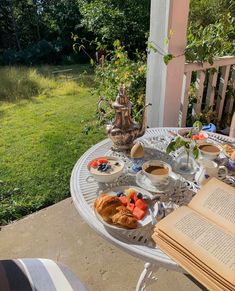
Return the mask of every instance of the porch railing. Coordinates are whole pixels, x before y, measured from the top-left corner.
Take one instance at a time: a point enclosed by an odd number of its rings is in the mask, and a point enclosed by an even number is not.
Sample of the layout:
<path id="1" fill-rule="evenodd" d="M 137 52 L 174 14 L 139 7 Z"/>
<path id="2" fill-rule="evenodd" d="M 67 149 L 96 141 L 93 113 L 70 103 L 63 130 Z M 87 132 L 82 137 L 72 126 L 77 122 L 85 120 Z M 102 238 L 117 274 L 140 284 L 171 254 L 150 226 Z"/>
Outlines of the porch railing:
<path id="1" fill-rule="evenodd" d="M 231 120 L 235 107 L 235 68 L 235 56 L 231 57 L 223 57 L 219 58 L 211 65 L 207 62 L 202 64 L 198 63 L 185 63 L 181 100 L 181 107 L 179 119 L 179 126 L 186 126 L 186 121 L 189 108 L 189 99 L 190 95 L 194 95 L 196 98 L 196 102 L 191 109 L 192 110 L 191 115 L 197 115 L 208 107 L 216 114 L 217 123 L 220 123 L 221 119 L 225 117 L 228 124 Z"/>

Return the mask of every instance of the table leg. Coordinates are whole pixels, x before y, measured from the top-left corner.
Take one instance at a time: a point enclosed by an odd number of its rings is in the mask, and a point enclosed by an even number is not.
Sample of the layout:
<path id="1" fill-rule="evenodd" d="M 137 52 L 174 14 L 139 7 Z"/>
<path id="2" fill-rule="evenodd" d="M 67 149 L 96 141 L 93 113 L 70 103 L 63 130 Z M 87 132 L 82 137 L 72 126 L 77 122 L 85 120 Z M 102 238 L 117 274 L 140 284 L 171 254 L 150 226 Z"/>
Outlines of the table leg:
<path id="1" fill-rule="evenodd" d="M 154 265 L 149 263 L 145 263 L 144 269 L 141 274 L 137 283 L 136 290 L 137 291 L 145 291 L 147 286 L 152 284 L 158 279 L 152 274 L 155 272 L 160 268 L 156 265 Z"/>

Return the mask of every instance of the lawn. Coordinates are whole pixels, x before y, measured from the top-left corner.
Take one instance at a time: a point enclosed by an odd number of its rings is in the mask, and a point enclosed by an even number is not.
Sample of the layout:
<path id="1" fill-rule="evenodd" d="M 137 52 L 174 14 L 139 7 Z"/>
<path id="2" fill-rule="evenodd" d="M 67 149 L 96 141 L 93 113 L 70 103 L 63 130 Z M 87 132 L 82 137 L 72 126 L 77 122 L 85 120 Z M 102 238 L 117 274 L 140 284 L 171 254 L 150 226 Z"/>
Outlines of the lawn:
<path id="1" fill-rule="evenodd" d="M 96 126 L 87 132 L 87 125 L 95 123 L 95 111 L 98 97 L 91 94 L 90 89 L 94 85 L 92 73 L 82 74 L 84 68 L 73 67 L 73 74 L 79 78 L 72 81 L 52 77 L 51 72 L 55 67 L 42 67 L 34 71 L 36 81 L 42 77 L 44 81 L 43 90 L 37 90 L 37 97 L 31 96 L 26 99 L 18 98 L 13 102 L 1 101 L 0 107 L 0 220 L 1 225 L 59 201 L 69 196 L 69 182 L 72 169 L 78 158 L 93 144 L 105 137 L 104 129 Z M 4 72 L 0 70 L 0 80 Z M 17 70 L 13 73 L 17 76 Z M 24 72 L 28 70 L 24 68 Z"/>

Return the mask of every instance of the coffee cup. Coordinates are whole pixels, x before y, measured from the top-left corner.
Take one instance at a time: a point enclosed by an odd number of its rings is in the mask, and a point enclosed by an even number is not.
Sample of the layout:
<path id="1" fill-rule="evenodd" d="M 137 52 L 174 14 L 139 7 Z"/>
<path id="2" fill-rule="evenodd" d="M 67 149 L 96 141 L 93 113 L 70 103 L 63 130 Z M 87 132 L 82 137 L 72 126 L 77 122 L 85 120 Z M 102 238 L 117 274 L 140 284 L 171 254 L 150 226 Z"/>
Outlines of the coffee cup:
<path id="1" fill-rule="evenodd" d="M 168 164 L 160 160 L 151 160 L 146 162 L 145 162 L 142 167 L 142 170 L 144 174 L 145 174 L 154 186 L 164 186 L 168 185 L 169 181 L 169 176 L 172 170 L 171 166 Z"/>
<path id="2" fill-rule="evenodd" d="M 222 177 L 220 176 L 226 177 L 226 176 L 228 172 L 226 167 L 224 166 L 220 166 L 215 162 L 211 160 L 205 160 L 202 159 L 197 162 L 200 164 L 200 167 L 197 172 L 195 176 L 195 179 L 198 184 L 199 185 L 201 186 L 205 184 L 210 178 L 215 177 Z"/>
<path id="3" fill-rule="evenodd" d="M 203 143 L 199 145 L 199 150 L 202 157 L 202 158 L 210 160 L 213 160 L 219 156 L 219 155 L 222 151 L 222 147 L 220 145 L 209 143 Z"/>

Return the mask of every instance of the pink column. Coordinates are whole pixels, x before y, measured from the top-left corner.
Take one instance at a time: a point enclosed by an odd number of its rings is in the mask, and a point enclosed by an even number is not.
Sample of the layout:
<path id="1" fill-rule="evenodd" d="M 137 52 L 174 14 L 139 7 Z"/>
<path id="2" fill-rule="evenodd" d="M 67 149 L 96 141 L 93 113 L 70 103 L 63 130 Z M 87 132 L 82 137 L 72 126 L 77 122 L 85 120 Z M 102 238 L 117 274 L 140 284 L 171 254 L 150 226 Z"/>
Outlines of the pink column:
<path id="1" fill-rule="evenodd" d="M 162 54 L 157 52 L 151 52 L 148 58 L 147 83 L 146 95 L 147 102 L 151 102 L 153 104 L 149 116 L 149 126 L 178 126 L 179 113 L 180 111 L 181 97 L 185 60 L 184 53 L 186 45 L 186 40 L 189 4 L 189 0 L 152 0 L 151 7 L 150 41 L 156 44 L 166 54 L 170 53 L 176 57 L 169 62 L 167 66 L 164 63 Z M 169 38 L 168 44 L 166 44 L 166 39 Z"/>

